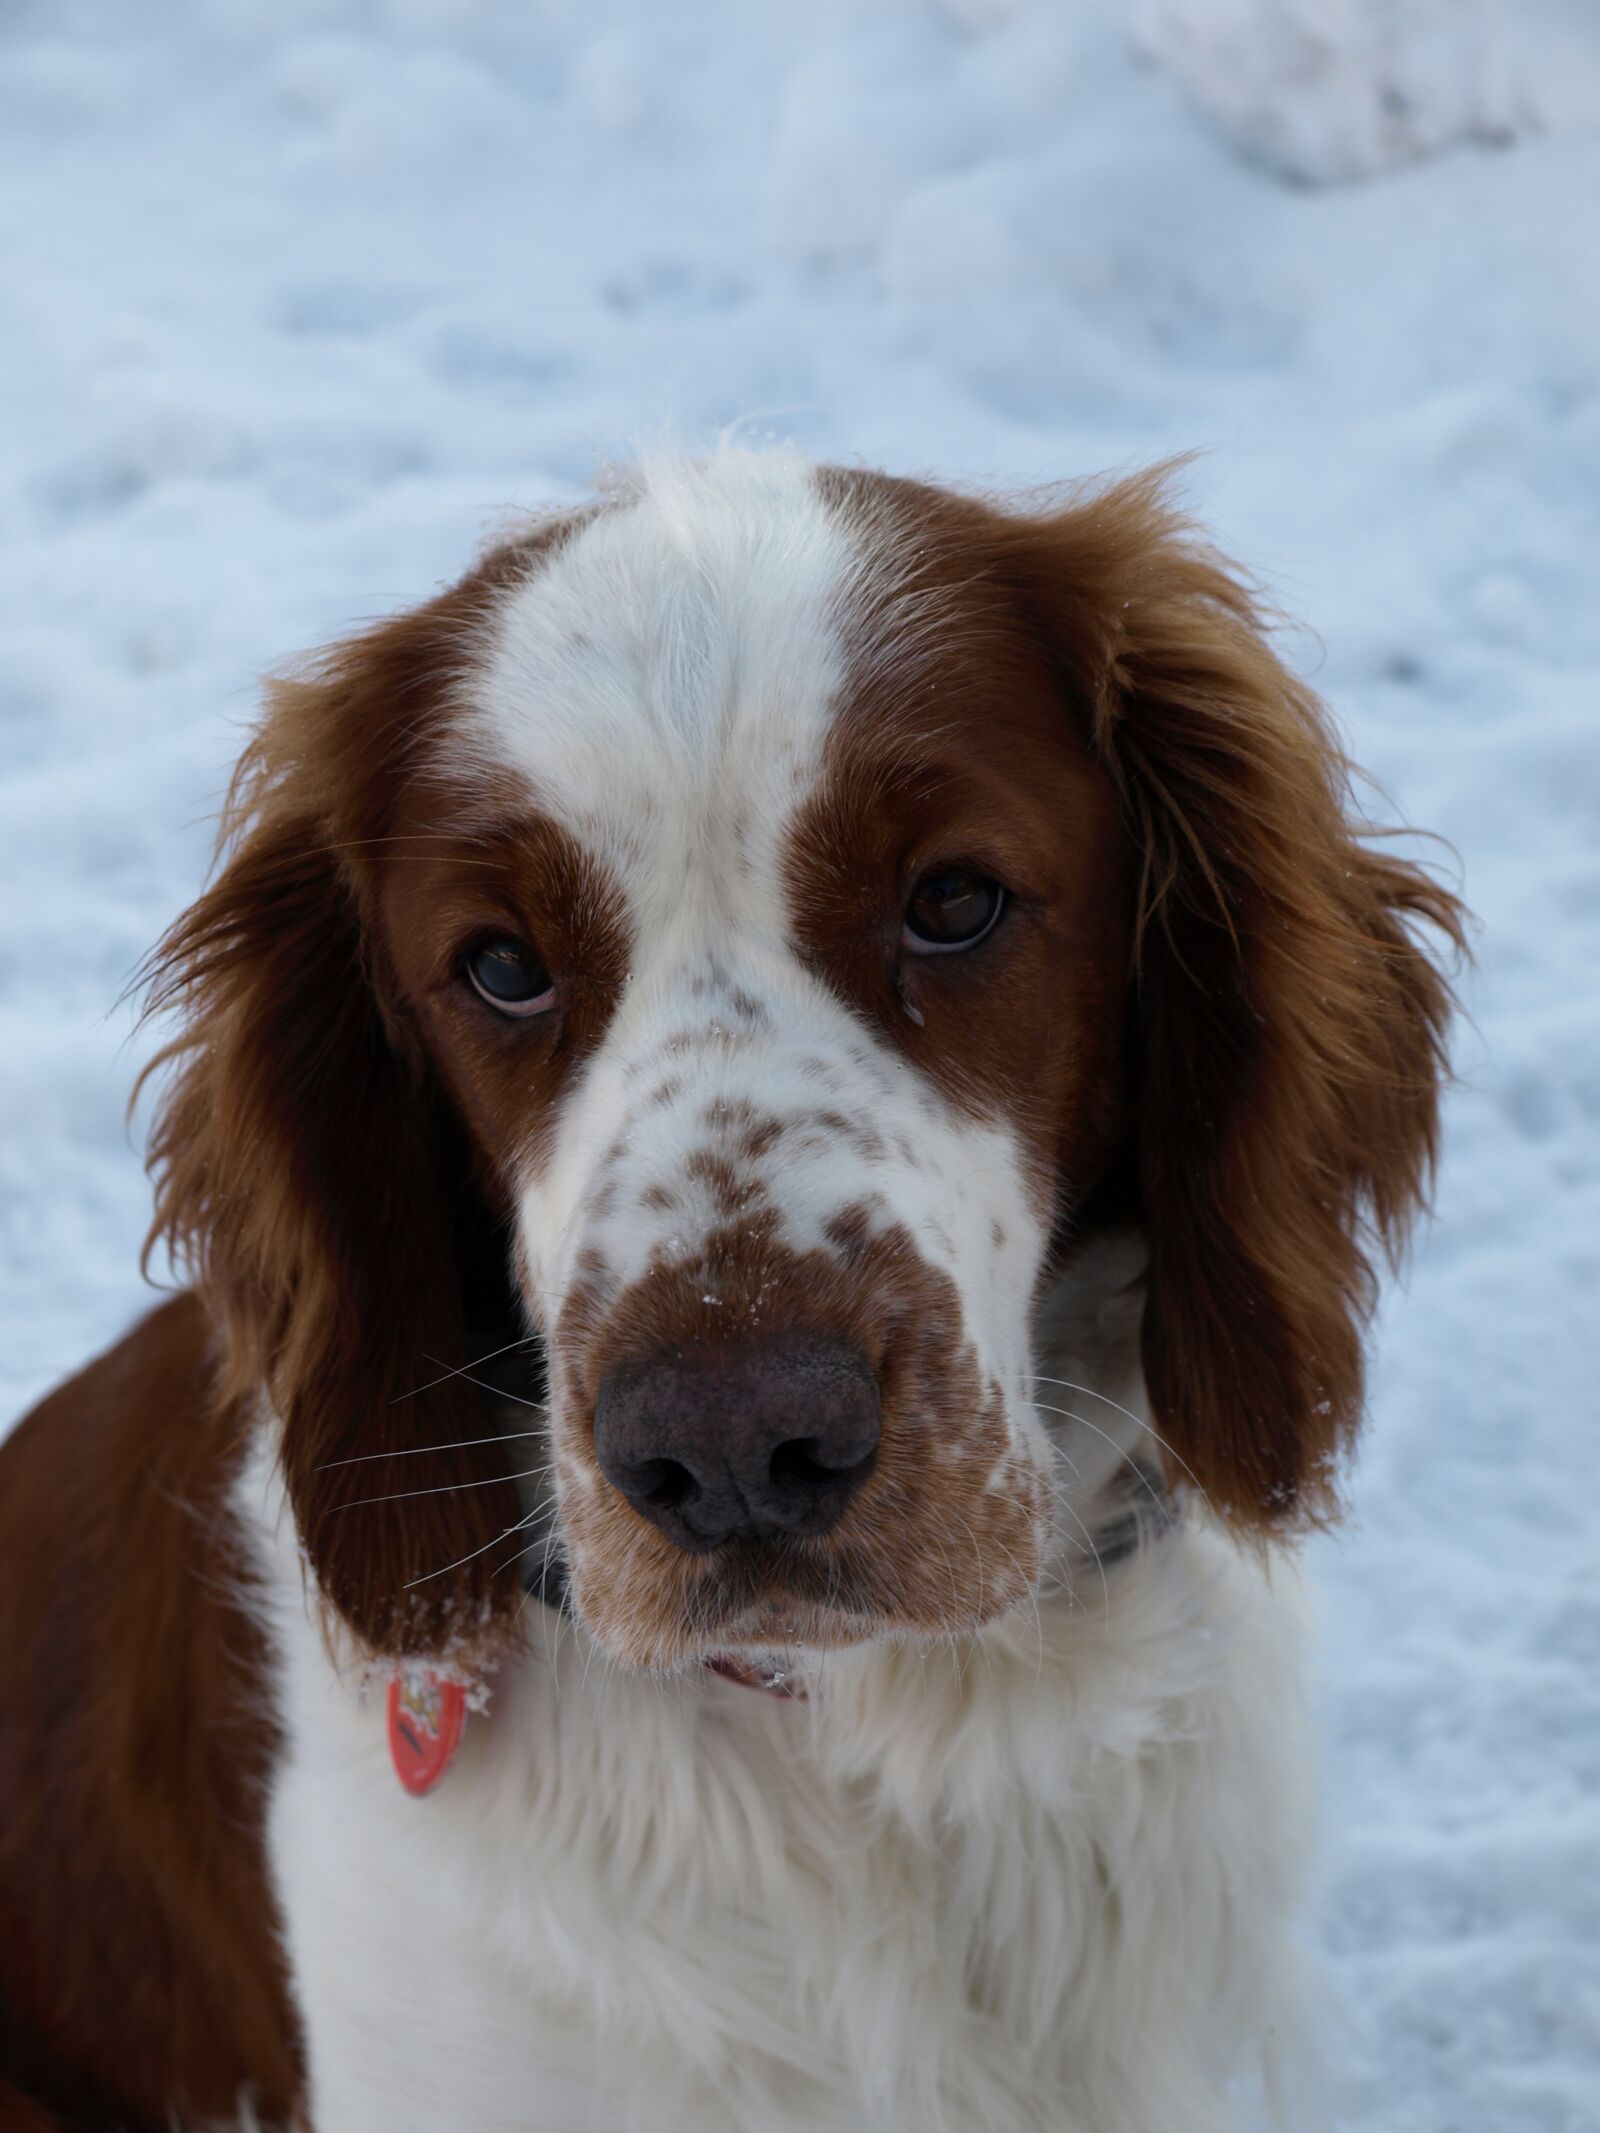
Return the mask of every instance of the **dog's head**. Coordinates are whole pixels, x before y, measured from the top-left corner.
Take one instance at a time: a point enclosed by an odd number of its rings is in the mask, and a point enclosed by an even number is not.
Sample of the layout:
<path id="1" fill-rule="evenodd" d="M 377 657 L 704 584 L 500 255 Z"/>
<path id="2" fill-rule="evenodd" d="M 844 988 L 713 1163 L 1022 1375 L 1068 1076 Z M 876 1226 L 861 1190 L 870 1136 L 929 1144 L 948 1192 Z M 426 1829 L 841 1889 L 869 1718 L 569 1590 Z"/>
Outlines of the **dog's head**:
<path id="1" fill-rule="evenodd" d="M 1155 1426 L 1176 1465 L 1243 1531 L 1280 1531 L 1328 1509 L 1334 1455 L 1359 1419 L 1367 1230 L 1393 1244 L 1417 1202 L 1432 1152 L 1447 990 L 1408 930 L 1417 917 L 1455 933 L 1454 902 L 1413 867 L 1371 849 L 1346 821 L 1345 768 L 1314 701 L 1269 651 L 1247 593 L 1171 514 L 1155 479 L 1014 511 L 909 483 L 735 451 L 661 468 L 500 548 L 457 588 L 278 686 L 239 776 L 219 878 L 164 944 L 157 991 L 188 1014 L 155 1138 L 159 1234 L 190 1257 L 222 1320 L 235 1384 L 268 1383 L 299 1531 L 327 1598 L 373 1650 L 413 1651 L 492 1634 L 515 1604 L 524 1504 L 476 1383 L 505 1267 L 548 1360 L 548 1405 L 522 1468 L 549 1468 L 577 1610 L 611 1652 L 649 1666 L 716 1651 L 969 1629 L 1026 1599 L 1039 1577 L 1064 1481 L 1033 1381 L 1036 1315 L 1100 1224 L 1137 1223 L 1149 1250 L 1142 1346 Z"/>

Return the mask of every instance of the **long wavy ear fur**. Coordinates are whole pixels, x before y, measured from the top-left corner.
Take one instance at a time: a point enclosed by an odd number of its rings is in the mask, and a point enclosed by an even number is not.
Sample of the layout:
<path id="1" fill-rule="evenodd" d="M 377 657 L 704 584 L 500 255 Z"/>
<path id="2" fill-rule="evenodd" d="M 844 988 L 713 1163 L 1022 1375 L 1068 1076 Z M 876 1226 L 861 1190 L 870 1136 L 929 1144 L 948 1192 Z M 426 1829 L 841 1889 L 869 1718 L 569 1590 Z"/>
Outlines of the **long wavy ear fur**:
<path id="1" fill-rule="evenodd" d="M 1133 1041 L 1137 1112 L 1136 1191 L 1151 1253 L 1143 1345 L 1156 1424 L 1216 1507 L 1240 1530 L 1280 1530 L 1334 1509 L 1337 1458 L 1363 1413 L 1363 1327 L 1375 1301 L 1374 1248 L 1394 1257 L 1426 1192 L 1435 1156 L 1451 991 L 1416 930 L 1462 950 L 1464 914 L 1455 897 L 1416 865 L 1385 853 L 1350 817 L 1350 770 L 1316 698 L 1274 655 L 1253 596 L 1167 505 L 1160 469 L 1068 507 L 1011 522 L 1010 567 L 1120 794 L 1141 871 Z"/>
<path id="2" fill-rule="evenodd" d="M 229 796 L 217 878 L 155 951 L 150 970 L 152 1008 L 181 1015 L 181 1032 L 150 1068 L 170 1068 L 150 1147 L 157 1205 L 152 1234 L 196 1280 L 222 1332 L 229 1389 L 241 1399 L 263 1384 L 282 1425 L 282 1466 L 302 1545 L 323 1595 L 370 1652 L 392 1654 L 484 1648 L 521 1593 L 506 1570 L 519 1503 L 481 1391 L 454 1371 L 492 1343 L 468 1267 L 495 1220 L 475 1182 L 470 1152 L 398 1003 L 387 996 L 383 954 L 369 923 L 373 858 L 390 832 L 392 794 L 444 704 L 462 635 L 511 561 L 504 553 L 434 604 L 331 653 L 312 678 L 278 685 Z"/>

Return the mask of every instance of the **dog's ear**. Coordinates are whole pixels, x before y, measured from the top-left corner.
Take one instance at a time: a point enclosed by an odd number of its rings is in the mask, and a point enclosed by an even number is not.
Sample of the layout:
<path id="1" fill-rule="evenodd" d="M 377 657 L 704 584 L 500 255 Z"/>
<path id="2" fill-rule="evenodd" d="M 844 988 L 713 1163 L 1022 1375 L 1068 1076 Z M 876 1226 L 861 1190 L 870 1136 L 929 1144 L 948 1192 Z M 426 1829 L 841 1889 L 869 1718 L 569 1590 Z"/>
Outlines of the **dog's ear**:
<path id="1" fill-rule="evenodd" d="M 1241 1530 L 1276 1531 L 1334 1509 L 1337 1456 L 1359 1423 L 1363 1404 L 1362 1333 L 1374 1299 L 1374 1246 L 1394 1257 L 1426 1192 L 1434 1157 L 1451 990 L 1416 933 L 1419 923 L 1460 951 L 1464 913 L 1455 898 L 1416 865 L 1388 854 L 1350 820 L 1349 770 L 1317 701 L 1272 652 L 1251 594 L 1167 506 L 1159 472 L 1013 526 L 1025 594 L 1119 794 L 1140 865 L 1133 1009 L 1137 1192 L 1151 1255 L 1142 1347 L 1156 1426 L 1219 1512 Z"/>
<path id="2" fill-rule="evenodd" d="M 151 1243 L 164 1242 L 201 1287 L 221 1328 L 229 1390 L 240 1398 L 264 1384 L 282 1428 L 281 1464 L 300 1539 L 323 1596 L 371 1653 L 430 1653 L 486 1644 L 521 1596 L 513 1574 L 519 1501 L 481 1392 L 459 1370 L 471 1364 L 461 1238 L 486 1220 L 463 1133 L 393 998 L 369 918 L 374 855 L 385 851 L 390 794 L 428 720 L 485 584 L 483 573 L 455 593 L 328 656 L 314 677 L 278 685 L 230 795 L 218 875 L 152 958 L 152 1004 L 181 1018 L 179 1034 L 153 1064 L 170 1068 L 149 1151 L 158 1194 Z"/>

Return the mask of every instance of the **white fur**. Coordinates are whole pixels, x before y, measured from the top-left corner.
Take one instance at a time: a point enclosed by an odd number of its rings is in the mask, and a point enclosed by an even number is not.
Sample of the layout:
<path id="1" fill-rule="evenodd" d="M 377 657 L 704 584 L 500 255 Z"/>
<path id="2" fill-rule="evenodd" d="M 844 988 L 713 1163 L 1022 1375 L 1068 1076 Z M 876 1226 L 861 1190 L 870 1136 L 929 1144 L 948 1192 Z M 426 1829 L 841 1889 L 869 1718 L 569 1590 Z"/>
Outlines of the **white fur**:
<path id="1" fill-rule="evenodd" d="M 330 1652 L 309 1612 L 291 1524 L 264 1450 L 244 1490 L 249 1527 L 259 1537 L 288 1748 L 273 1788 L 269 1843 L 310 2054 L 312 2124 L 322 2133 L 999 2133 L 1219 2133 L 1240 2127 L 1259 2079 L 1296 2133 L 1311 2125 L 1300 1968 L 1290 1926 L 1305 1848 L 1294 1582 L 1281 1562 L 1268 1571 L 1196 1519 L 1119 1568 L 952 1646 L 829 1654 L 801 1705 L 703 1677 L 661 1679 L 618 1671 L 576 1630 L 533 1606 L 525 1658 L 501 1672 L 437 1793 L 412 1800 L 388 1768 L 382 1684 Z"/>

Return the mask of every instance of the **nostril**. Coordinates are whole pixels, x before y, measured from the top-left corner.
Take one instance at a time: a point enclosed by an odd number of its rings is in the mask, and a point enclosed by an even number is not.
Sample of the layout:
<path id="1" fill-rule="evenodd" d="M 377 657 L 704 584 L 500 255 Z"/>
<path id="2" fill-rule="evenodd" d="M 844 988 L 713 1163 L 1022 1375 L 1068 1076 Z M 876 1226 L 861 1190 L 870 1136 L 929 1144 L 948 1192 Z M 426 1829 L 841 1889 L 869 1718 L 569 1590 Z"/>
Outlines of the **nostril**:
<path id="1" fill-rule="evenodd" d="M 772 1454 L 769 1464 L 769 1478 L 781 1488 L 796 1488 L 815 1487 L 833 1478 L 832 1474 L 814 1455 L 815 1440 L 793 1440 L 779 1445 Z"/>
<path id="2" fill-rule="evenodd" d="M 642 1463 L 634 1468 L 628 1478 L 628 1493 L 640 1503 L 656 1510 L 669 1511 L 679 1509 L 698 1493 L 698 1485 L 686 1466 L 672 1459 L 662 1458 Z"/>
<path id="3" fill-rule="evenodd" d="M 832 1460 L 824 1455 L 828 1449 L 816 1438 L 790 1440 L 779 1445 L 773 1453 L 769 1463 L 770 1480 L 781 1489 L 807 1490 L 835 1484 L 847 1476 L 854 1478 L 858 1469 L 864 1469 L 872 1454 L 863 1459 L 847 1454 L 841 1461 L 836 1452 Z"/>

